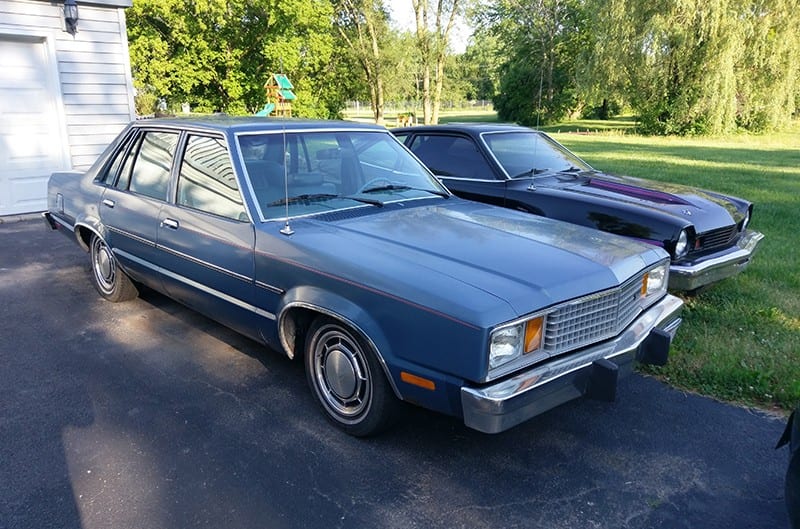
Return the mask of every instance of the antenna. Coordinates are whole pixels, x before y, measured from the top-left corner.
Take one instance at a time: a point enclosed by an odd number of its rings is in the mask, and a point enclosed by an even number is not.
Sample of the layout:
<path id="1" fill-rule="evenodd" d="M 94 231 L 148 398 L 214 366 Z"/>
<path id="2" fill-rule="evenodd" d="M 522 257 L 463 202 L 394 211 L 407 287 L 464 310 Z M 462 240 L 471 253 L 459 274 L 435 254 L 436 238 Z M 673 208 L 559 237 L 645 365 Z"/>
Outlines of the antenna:
<path id="1" fill-rule="evenodd" d="M 538 149 L 538 143 L 540 127 L 540 119 L 542 112 L 542 102 L 543 80 L 544 60 L 544 56 L 539 69 L 540 71 L 540 78 L 536 116 L 536 132 L 534 136 L 534 141 L 533 158 L 535 162 Z M 527 190 L 536 190 L 535 180 L 533 177 Z"/>
<path id="2" fill-rule="evenodd" d="M 285 194 L 284 198 L 285 212 L 285 225 L 280 231 L 280 233 L 290 237 L 294 232 L 291 227 L 289 221 L 289 208 L 288 185 L 288 174 L 287 151 L 287 147 L 285 123 L 284 122 L 282 135 L 283 143 L 283 152 L 284 180 L 284 188 Z"/>

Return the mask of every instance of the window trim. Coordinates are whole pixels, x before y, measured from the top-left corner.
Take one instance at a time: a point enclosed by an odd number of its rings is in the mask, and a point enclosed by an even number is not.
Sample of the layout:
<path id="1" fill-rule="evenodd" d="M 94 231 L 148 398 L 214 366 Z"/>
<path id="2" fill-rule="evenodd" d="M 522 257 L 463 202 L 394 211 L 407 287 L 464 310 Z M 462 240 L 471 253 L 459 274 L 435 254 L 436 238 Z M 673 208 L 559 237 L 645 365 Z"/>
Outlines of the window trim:
<path id="1" fill-rule="evenodd" d="M 167 202 L 179 208 L 225 220 L 242 223 L 252 223 L 252 217 L 240 180 L 231 150 L 231 146 L 226 136 L 223 134 L 192 130 L 182 130 L 175 158 L 173 181 Z M 186 158 L 186 152 L 191 137 L 207 138 L 219 140 L 224 145 L 236 185 L 236 190 L 242 202 L 242 209 L 246 216 L 245 219 L 230 217 L 179 203 L 178 192 L 183 164 Z"/>

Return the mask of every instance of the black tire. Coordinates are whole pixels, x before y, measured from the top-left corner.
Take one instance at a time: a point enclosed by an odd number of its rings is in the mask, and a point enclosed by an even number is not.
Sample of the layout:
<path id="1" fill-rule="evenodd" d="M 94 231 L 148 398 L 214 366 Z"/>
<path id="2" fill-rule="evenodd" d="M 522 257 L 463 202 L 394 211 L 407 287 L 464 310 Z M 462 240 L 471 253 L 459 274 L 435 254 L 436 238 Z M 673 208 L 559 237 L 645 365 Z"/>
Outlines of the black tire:
<path id="1" fill-rule="evenodd" d="M 119 302 L 131 300 L 138 296 L 138 290 L 126 273 L 120 268 L 111 250 L 102 238 L 93 234 L 90 246 L 90 260 L 93 285 L 101 296 L 110 302 Z"/>
<path id="2" fill-rule="evenodd" d="M 320 316 L 314 320 L 306 335 L 304 356 L 306 376 L 311 389 L 330 421 L 348 434 L 358 437 L 374 435 L 383 431 L 396 421 L 402 404 L 394 394 L 372 348 L 358 335 L 332 318 Z"/>

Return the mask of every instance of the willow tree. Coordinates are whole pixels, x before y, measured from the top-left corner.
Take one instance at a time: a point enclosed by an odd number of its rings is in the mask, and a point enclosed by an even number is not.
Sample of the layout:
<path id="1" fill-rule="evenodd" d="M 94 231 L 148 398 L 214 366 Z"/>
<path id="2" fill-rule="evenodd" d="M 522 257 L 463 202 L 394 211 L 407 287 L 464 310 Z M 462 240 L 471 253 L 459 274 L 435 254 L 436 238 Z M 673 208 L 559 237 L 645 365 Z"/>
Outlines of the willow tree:
<path id="1" fill-rule="evenodd" d="M 334 49 L 330 21 L 333 15 L 331 3 L 326 0 L 138 0 L 127 12 L 130 55 L 135 86 L 140 93 L 150 93 L 166 99 L 174 106 L 186 101 L 199 111 L 252 112 L 264 104 L 265 96 L 263 85 L 271 72 L 285 72 L 295 85 L 298 98 L 295 108 L 301 115 L 325 117 L 335 112 L 335 104 L 327 100 L 336 96 L 330 91 L 331 59 Z"/>
<path id="2" fill-rule="evenodd" d="M 796 0 L 763 0 L 756 2 L 747 2 L 743 8 L 745 29 L 743 42 L 748 53 L 735 65 L 737 124 L 751 130 L 766 130 L 783 127 L 800 109 L 800 24 L 800 11 Z"/>
<path id="3" fill-rule="evenodd" d="M 604 9 L 596 9 L 593 25 L 597 30 L 587 73 L 587 85 L 614 93 L 623 93 L 639 116 L 643 130 L 651 132 L 683 134 L 728 132 L 740 127 L 761 130 L 779 127 L 796 110 L 798 87 L 800 36 L 796 30 L 800 17 L 791 0 L 608 0 L 603 2 Z"/>

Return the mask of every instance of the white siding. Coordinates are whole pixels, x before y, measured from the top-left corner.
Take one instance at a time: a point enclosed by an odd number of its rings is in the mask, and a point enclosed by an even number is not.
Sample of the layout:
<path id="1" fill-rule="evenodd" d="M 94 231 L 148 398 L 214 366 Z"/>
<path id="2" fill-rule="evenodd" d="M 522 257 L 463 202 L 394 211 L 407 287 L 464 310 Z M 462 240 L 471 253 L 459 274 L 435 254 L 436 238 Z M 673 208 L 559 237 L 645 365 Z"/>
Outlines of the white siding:
<path id="1" fill-rule="evenodd" d="M 47 104 L 54 109 L 53 119 L 67 145 L 53 145 L 50 159 L 61 160 L 59 169 L 86 169 L 121 129 L 135 117 L 135 111 L 126 33 L 124 7 L 114 7 L 130 5 L 129 1 L 96 1 L 92 6 L 79 1 L 78 31 L 74 37 L 64 31 L 63 3 L 37 0 L 0 0 L 0 38 L 41 42 L 45 53 L 46 78 L 53 93 Z M 41 174 L 30 174 L 31 181 L 41 181 Z M 4 210 L 0 199 L 0 215 L 12 213 Z M 16 180 L 25 179 L 26 174 L 18 174 Z M 4 72 L 0 70 L 0 86 L 3 80 Z M 6 85 L 13 85 L 13 80 L 6 79 Z M 7 189 L 3 189 L 0 182 L 0 193 L 7 193 Z"/>

